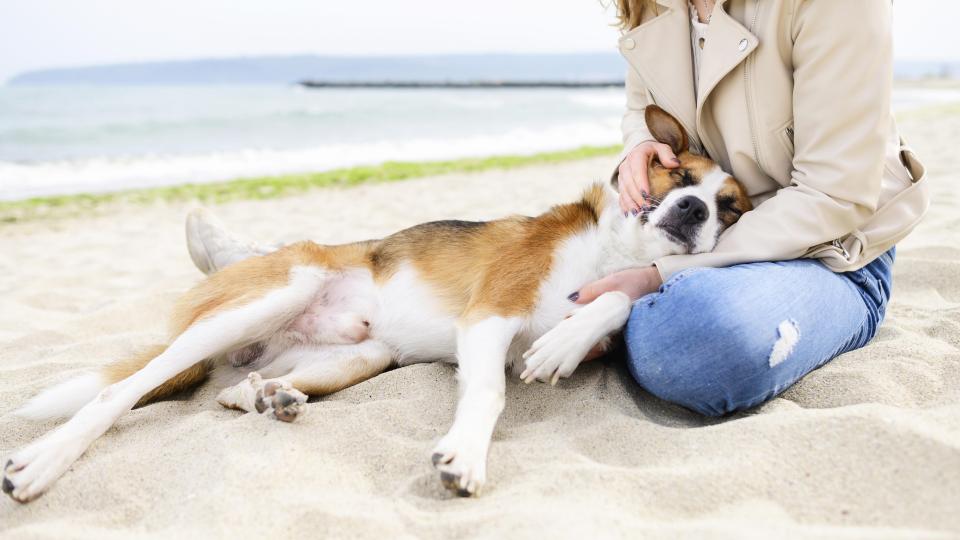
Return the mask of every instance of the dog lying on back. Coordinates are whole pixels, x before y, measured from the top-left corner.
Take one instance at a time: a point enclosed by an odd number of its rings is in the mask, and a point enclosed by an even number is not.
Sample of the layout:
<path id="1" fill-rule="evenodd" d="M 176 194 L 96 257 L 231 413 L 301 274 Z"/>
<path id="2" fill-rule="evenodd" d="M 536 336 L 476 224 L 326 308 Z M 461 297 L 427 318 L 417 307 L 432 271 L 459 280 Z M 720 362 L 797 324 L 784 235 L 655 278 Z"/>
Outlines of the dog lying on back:
<path id="1" fill-rule="evenodd" d="M 461 392 L 453 426 L 432 451 L 432 461 L 444 486 L 461 496 L 476 495 L 486 480 L 486 460 L 493 430 L 504 405 L 505 368 L 511 368 L 526 380 L 556 381 L 569 376 L 592 348 L 625 325 L 632 301 L 622 292 L 607 292 L 566 318 L 575 307 L 566 294 L 617 270 L 646 265 L 660 256 L 710 251 L 721 232 L 752 207 L 742 185 L 707 158 L 689 153 L 688 140 L 677 120 L 653 105 L 646 110 L 647 125 L 658 141 L 671 145 L 682 165 L 670 170 L 655 162 L 649 168 L 651 195 L 660 204 L 637 216 L 621 214 L 613 188 L 598 184 L 587 189 L 579 201 L 556 206 L 538 217 L 514 217 L 486 222 L 445 221 L 422 224 L 381 239 L 335 246 L 301 242 L 264 256 L 246 259 L 208 277 L 182 297 L 175 308 L 170 343 L 45 391 L 20 410 L 23 416 L 44 417 L 75 413 L 69 421 L 13 455 L 4 467 L 2 490 L 23 503 L 41 495 L 125 411 L 204 381 L 216 358 L 226 357 L 239 364 L 254 362 L 259 369 L 217 397 L 224 406 L 292 422 L 310 396 L 324 396 L 372 377 L 392 366 L 437 360 L 457 363 Z"/>

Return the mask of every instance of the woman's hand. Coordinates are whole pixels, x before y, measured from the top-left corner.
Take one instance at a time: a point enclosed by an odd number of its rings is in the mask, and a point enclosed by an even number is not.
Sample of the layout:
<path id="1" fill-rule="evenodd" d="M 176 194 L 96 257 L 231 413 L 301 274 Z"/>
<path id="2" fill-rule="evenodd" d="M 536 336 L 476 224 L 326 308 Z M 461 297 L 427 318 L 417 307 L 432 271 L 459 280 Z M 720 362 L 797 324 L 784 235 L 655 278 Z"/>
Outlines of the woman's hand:
<path id="1" fill-rule="evenodd" d="M 645 295 L 655 291 L 662 285 L 662 280 L 656 266 L 642 267 L 620 271 L 588 284 L 570 296 L 570 300 L 580 304 L 588 304 L 605 292 L 620 291 L 626 294 L 633 302 Z"/>
<path id="2" fill-rule="evenodd" d="M 630 151 L 619 167 L 619 203 L 622 212 L 637 214 L 641 208 L 648 205 L 647 199 L 650 192 L 648 176 L 648 168 L 653 158 L 657 157 L 662 165 L 667 168 L 675 168 L 681 165 L 670 146 L 656 141 L 645 141 Z"/>
<path id="3" fill-rule="evenodd" d="M 605 292 L 616 291 L 624 292 L 630 299 L 634 301 L 645 295 L 655 291 L 661 286 L 662 280 L 656 266 L 637 268 L 620 271 L 588 284 L 568 297 L 577 304 L 588 304 Z M 604 340 L 594 346 L 582 361 L 590 361 L 600 357 L 606 352 L 609 346 L 609 340 Z"/>

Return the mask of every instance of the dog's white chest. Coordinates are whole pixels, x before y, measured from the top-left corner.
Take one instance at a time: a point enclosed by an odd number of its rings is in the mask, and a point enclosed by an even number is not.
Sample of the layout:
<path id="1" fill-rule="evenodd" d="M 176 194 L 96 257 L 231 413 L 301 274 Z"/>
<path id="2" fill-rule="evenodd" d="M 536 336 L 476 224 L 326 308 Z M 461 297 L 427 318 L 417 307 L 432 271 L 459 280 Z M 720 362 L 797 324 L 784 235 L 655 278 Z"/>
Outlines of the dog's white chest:
<path id="1" fill-rule="evenodd" d="M 599 238 L 600 232 L 595 228 L 591 228 L 568 238 L 560 245 L 555 254 L 552 267 L 540 286 L 537 304 L 522 332 L 521 339 L 532 342 L 556 325 L 579 306 L 567 298 L 586 284 L 602 277 L 603 252 Z"/>

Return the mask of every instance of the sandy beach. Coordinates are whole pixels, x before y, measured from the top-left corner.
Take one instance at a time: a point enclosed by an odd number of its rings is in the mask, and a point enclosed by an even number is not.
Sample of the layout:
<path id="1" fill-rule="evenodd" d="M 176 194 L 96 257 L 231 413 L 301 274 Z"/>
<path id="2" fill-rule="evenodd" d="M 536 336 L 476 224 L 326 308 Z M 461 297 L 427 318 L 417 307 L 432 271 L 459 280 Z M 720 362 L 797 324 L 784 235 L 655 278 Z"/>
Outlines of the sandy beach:
<path id="1" fill-rule="evenodd" d="M 429 462 L 429 451 L 452 421 L 456 394 L 453 367 L 436 364 L 401 368 L 312 403 L 294 424 L 224 409 L 213 400 L 221 386 L 243 374 L 223 370 L 195 392 L 132 411 L 92 447 L 43 498 L 25 506 L 0 498 L 0 536 L 7 538 L 568 538 L 795 538 L 960 538 L 960 181 L 960 115 L 914 113 L 902 120 L 901 130 L 927 164 L 934 203 L 926 220 L 898 249 L 892 305 L 877 338 L 868 347 L 840 357 L 761 408 L 721 420 L 710 420 L 659 400 L 639 388 L 618 359 L 590 363 L 556 387 L 508 381 L 506 409 L 494 435 L 484 496 L 469 501 L 449 497 Z M 5 456 L 57 424 L 21 420 L 10 413 L 39 390 L 163 339 L 165 319 L 176 296 L 200 279 L 184 248 L 183 219 L 191 204 L 159 203 L 150 206 L 118 205 L 93 217 L 39 220 L 0 226 L 0 456 Z M 612 161 L 598 158 L 574 162 L 316 191 L 292 198 L 227 203 L 212 208 L 235 231 L 263 241 L 315 240 L 341 242 L 379 236 L 422 221 L 447 218 L 480 219 L 534 212 L 575 197 L 583 186 L 606 175 Z"/>

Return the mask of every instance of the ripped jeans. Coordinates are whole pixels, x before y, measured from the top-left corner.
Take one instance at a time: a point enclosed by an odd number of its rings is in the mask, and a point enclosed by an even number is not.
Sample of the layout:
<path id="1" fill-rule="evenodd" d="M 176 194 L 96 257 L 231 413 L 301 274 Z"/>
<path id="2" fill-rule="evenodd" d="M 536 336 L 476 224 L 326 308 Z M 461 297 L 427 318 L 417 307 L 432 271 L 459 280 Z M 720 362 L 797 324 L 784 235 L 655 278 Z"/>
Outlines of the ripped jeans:
<path id="1" fill-rule="evenodd" d="M 814 259 L 742 264 L 724 268 L 694 268 L 678 272 L 657 291 L 635 301 L 625 332 L 629 370 L 640 385 L 653 395 L 709 416 L 719 416 L 758 405 L 781 393 L 805 375 L 843 353 L 863 347 L 872 339 L 883 319 L 891 291 L 895 247 L 858 271 L 836 274 Z"/>

